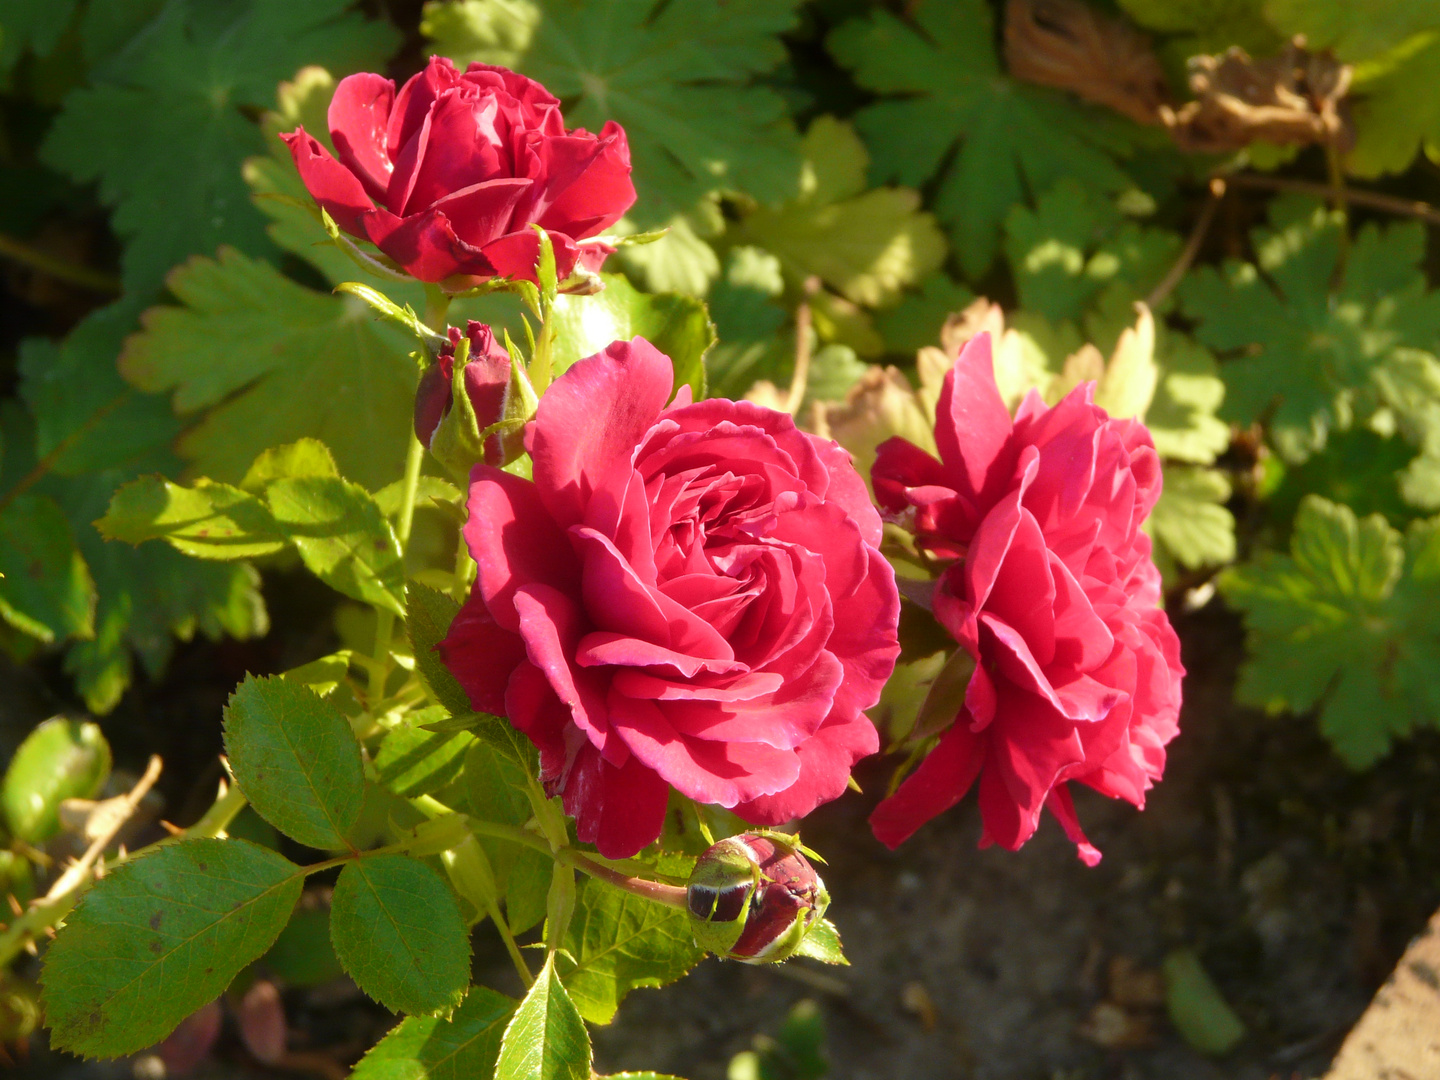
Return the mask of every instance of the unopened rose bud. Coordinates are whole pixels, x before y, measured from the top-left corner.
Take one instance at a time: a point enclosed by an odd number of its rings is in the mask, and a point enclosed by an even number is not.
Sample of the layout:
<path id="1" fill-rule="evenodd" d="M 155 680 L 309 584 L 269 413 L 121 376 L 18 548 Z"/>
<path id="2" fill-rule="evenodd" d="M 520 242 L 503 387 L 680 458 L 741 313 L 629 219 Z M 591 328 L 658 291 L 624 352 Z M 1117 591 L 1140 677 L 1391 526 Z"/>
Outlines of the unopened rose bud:
<path id="1" fill-rule="evenodd" d="M 753 964 L 783 961 L 793 955 L 812 927 L 819 923 L 830 901 L 823 883 L 796 843 L 783 835 L 770 833 L 748 833 L 718 841 L 699 858 L 687 885 L 687 904 L 696 944 L 723 957 Z"/>
<path id="2" fill-rule="evenodd" d="M 470 348 L 463 374 L 464 387 L 480 431 L 503 418 L 510 379 L 510 356 L 488 325 L 469 319 L 465 333 Z M 421 442 L 430 448 L 439 425 L 452 411 L 455 354 L 462 335 L 458 327 L 448 327 L 448 342 L 441 347 L 435 363 L 430 366 L 420 380 L 415 403 L 415 432 Z M 499 465 L 502 452 L 498 438 L 492 436 L 485 444 L 485 460 L 490 464 Z"/>

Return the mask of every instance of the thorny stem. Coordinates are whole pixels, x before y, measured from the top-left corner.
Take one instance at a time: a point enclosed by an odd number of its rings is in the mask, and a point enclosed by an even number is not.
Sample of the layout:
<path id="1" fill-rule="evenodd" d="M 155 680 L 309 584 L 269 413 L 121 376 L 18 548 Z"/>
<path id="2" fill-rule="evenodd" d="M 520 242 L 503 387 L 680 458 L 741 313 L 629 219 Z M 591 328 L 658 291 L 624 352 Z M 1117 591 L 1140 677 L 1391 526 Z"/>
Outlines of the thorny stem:
<path id="1" fill-rule="evenodd" d="M 6 967 L 37 933 L 58 923 L 71 911 L 79 895 L 91 882 L 96 864 L 120 830 L 129 820 L 141 801 L 159 778 L 162 768 L 162 759 L 157 755 L 152 755 L 145 771 L 128 794 L 121 796 L 120 812 L 114 814 L 108 828 L 92 842 L 80 859 L 71 865 L 51 886 L 44 898 L 37 901 L 0 935 L 0 967 Z"/>

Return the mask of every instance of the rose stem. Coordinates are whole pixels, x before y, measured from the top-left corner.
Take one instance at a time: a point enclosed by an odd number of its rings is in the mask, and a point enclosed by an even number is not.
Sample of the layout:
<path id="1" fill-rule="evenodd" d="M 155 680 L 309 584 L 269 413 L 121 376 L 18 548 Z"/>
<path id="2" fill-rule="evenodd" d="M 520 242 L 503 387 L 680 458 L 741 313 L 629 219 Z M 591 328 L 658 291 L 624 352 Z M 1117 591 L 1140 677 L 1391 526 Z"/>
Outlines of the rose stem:
<path id="1" fill-rule="evenodd" d="M 409 436 L 399 511 L 396 521 L 395 532 L 403 561 L 412 527 L 415 505 L 425 448 L 411 429 Z M 369 668 L 369 697 L 372 704 L 383 698 L 385 682 L 390 670 L 390 648 L 395 622 L 395 614 L 387 609 L 377 608 L 374 654 L 375 664 Z M 451 298 L 435 286 L 427 286 L 425 324 L 444 337 L 446 326 L 445 321 Z"/>

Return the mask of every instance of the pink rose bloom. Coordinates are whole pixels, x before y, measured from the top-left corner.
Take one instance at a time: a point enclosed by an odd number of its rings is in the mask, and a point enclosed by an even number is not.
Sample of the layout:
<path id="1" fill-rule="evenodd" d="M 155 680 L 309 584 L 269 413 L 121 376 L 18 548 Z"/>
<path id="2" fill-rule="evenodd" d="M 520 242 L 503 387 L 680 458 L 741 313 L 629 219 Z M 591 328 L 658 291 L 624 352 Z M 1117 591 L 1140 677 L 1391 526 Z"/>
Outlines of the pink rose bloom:
<path id="1" fill-rule="evenodd" d="M 877 733 L 862 711 L 875 703 L 897 657 L 898 597 L 891 569 L 879 553 L 881 523 L 847 454 L 834 443 L 799 432 L 789 416 L 745 402 L 714 399 L 693 403 L 685 386 L 671 404 L 672 362 L 638 337 L 574 364 L 543 396 L 525 441 L 533 459 L 533 483 L 482 463 L 472 473 L 466 540 L 479 568 L 473 592 L 438 649 L 478 710 L 504 715 L 539 748 L 541 778 L 577 820 L 579 837 L 610 857 L 628 857 L 659 837 L 671 787 L 700 802 L 723 805 L 756 825 L 777 825 L 843 793 L 854 762 L 878 749 Z"/>
<path id="2" fill-rule="evenodd" d="M 415 278 L 461 290 L 496 275 L 534 281 L 540 242 L 530 224 L 538 224 L 551 235 L 561 281 L 579 265 L 593 272 L 614 249 L 602 244 L 578 244 L 614 224 L 635 201 L 628 142 L 621 126 L 609 121 L 599 135 L 564 128 L 559 102 L 536 82 L 503 68 L 473 63 L 461 74 L 448 59 L 432 56 L 425 70 L 409 79 L 396 95 L 394 82 L 371 72 L 349 76 L 338 84 L 327 117 L 336 157 L 302 127 L 284 136 L 306 188 L 345 233 L 371 242 Z"/>
<path id="3" fill-rule="evenodd" d="M 1161 467 L 1148 431 L 1138 420 L 1114 420 L 1092 403 L 1093 383 L 1082 384 L 1051 409 L 1032 390 L 1012 420 L 996 388 L 988 334 L 971 339 L 945 379 L 937 410 L 938 460 L 899 437 L 881 444 L 872 474 L 877 497 L 887 511 L 912 524 L 919 544 L 956 559 L 937 581 L 933 613 L 977 663 L 962 710 L 918 768 L 870 817 L 876 838 L 894 848 L 930 819 L 957 803 L 978 779 L 984 845 L 1018 849 L 1037 829 L 1042 806 L 1050 808 L 1089 866 L 1101 858 L 1080 829 L 1067 783 L 1074 780 L 1143 808 L 1144 792 L 1163 774 L 1166 745 L 1178 732 L 1182 674 L 1178 641 L 1160 604 L 1160 577 L 1141 526 L 1161 493 Z"/>

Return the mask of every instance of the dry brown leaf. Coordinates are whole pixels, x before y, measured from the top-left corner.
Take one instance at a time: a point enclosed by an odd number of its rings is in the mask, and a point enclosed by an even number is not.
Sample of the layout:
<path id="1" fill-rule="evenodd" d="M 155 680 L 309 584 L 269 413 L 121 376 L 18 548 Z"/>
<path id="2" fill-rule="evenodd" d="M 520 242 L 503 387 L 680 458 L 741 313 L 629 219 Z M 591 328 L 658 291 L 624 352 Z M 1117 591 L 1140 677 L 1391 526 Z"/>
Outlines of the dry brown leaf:
<path id="1" fill-rule="evenodd" d="M 1006 10 L 1005 57 L 1010 73 L 1019 79 L 1072 92 L 1084 99 L 1110 108 L 1142 124 L 1161 124 L 1160 109 L 1171 101 L 1165 76 L 1148 37 L 1127 23 L 1107 15 L 1081 0 L 1009 0 Z"/>
<path id="2" fill-rule="evenodd" d="M 1278 56 L 1255 60 L 1237 46 L 1222 54 L 1191 57 L 1190 85 L 1196 99 L 1175 110 L 1162 106 L 1161 117 L 1182 150 L 1201 152 L 1227 152 L 1241 149 L 1257 140 L 1278 144 L 1333 144 L 1341 153 L 1353 146 L 1354 134 L 1346 99 L 1353 69 L 1337 61 L 1330 52 L 1310 52 L 1299 35 Z"/>

